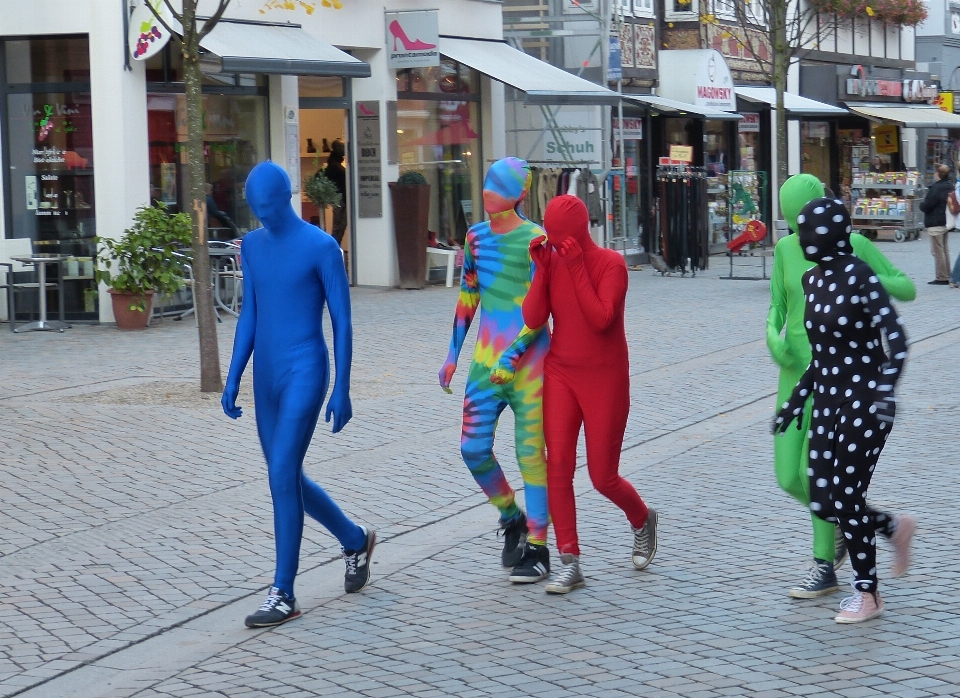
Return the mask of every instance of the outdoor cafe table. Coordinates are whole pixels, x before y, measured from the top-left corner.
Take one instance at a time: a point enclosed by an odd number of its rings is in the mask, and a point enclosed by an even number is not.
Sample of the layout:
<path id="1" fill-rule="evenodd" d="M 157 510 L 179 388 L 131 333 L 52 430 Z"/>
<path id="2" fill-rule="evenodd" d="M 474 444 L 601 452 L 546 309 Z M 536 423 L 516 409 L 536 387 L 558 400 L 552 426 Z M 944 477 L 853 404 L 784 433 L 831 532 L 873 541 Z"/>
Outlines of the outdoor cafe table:
<path id="1" fill-rule="evenodd" d="M 60 320 L 47 320 L 46 285 L 46 265 L 54 263 L 59 264 L 68 258 L 68 255 L 49 253 L 35 253 L 28 256 L 10 256 L 14 261 L 35 266 L 38 272 L 39 310 L 40 317 L 38 321 L 31 322 L 16 328 L 13 332 L 19 332 L 28 330 L 51 331 L 55 330 L 61 332 L 72 326 L 63 320 L 63 294 L 62 281 L 59 288 L 60 302 Z"/>

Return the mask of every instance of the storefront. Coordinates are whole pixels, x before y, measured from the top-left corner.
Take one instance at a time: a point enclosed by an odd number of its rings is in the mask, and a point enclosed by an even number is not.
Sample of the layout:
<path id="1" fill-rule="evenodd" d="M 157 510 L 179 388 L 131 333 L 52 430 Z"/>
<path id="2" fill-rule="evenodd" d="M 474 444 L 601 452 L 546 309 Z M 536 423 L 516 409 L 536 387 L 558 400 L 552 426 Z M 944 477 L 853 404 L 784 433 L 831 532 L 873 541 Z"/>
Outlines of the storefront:
<path id="1" fill-rule="evenodd" d="M 388 183 L 406 171 L 421 171 L 431 185 L 430 229 L 439 240 L 461 243 L 467 227 L 482 218 L 481 180 L 490 161 L 505 155 L 504 84 L 522 94 L 527 104 L 613 104 L 616 94 L 519 52 L 502 41 L 502 17 L 499 3 L 451 0 L 435 10 L 424 0 L 403 0 L 401 8 L 374 13 L 360 3 L 320 4 L 308 13 L 302 4 L 258 3 L 232 4 L 229 14 L 203 41 L 205 177 L 211 237 L 236 238 L 259 225 L 245 201 L 242 185 L 254 164 L 270 158 L 286 167 L 294 187 L 294 205 L 305 218 L 341 235 L 353 283 L 391 287 L 398 278 Z M 81 0 L 56 8 L 39 0 L 29 0 L 15 13 L 3 12 L 4 35 L 0 40 L 0 149 L 2 153 L 0 238 L 31 238 L 35 251 L 60 252 L 72 258 L 64 268 L 66 315 L 72 320 L 112 321 L 106 289 L 93 281 L 93 236 L 120 237 L 138 207 L 152 200 L 165 202 L 174 210 L 186 209 L 185 118 L 181 60 L 176 37 L 160 52 L 143 60 L 125 59 L 118 49 L 126 44 L 126 19 L 120 5 Z M 331 167 L 342 177 L 345 205 L 341 212 L 319 210 L 301 195 L 302 178 Z M 432 33 L 414 37 L 402 27 L 413 16 L 432 23 Z M 430 54 L 429 65 L 394 64 L 418 53 Z M 18 294 L 18 308 L 30 313 L 28 294 Z"/>

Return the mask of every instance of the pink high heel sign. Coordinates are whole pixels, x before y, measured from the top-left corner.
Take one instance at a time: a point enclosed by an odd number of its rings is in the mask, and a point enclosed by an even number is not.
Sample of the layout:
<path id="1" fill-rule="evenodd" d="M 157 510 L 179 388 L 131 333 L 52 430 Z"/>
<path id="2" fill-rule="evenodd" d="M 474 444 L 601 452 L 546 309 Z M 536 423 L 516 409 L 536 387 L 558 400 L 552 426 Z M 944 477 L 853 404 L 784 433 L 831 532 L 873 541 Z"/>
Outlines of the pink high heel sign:
<path id="1" fill-rule="evenodd" d="M 386 46 L 388 53 L 388 66 L 394 68 L 403 68 L 436 66 L 440 64 L 439 44 L 438 11 L 433 9 L 424 11 L 385 12 Z"/>

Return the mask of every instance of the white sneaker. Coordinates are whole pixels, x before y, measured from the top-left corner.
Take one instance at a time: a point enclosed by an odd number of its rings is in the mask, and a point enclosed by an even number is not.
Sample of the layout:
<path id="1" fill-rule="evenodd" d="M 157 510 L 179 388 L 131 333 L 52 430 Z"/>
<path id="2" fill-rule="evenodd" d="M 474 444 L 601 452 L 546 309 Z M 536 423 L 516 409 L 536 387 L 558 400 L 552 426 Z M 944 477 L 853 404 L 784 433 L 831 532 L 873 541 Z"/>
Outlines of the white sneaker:
<path id="1" fill-rule="evenodd" d="M 585 586 L 585 580 L 579 567 L 579 557 L 571 554 L 561 554 L 560 557 L 562 567 L 548 583 L 545 587 L 546 592 L 552 594 L 566 594 L 574 590 Z"/>

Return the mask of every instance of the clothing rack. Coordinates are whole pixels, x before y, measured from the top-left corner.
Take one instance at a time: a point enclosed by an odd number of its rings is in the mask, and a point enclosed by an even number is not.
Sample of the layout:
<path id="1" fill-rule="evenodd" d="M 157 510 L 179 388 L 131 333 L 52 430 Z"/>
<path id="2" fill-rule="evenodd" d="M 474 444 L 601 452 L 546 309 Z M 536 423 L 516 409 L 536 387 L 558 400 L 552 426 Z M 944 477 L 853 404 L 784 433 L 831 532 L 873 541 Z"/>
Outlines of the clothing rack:
<path id="1" fill-rule="evenodd" d="M 709 257 L 708 233 L 707 178 L 706 168 L 683 165 L 662 165 L 657 168 L 656 178 L 659 195 L 659 211 L 658 215 L 660 252 L 668 269 L 679 270 L 683 276 L 689 270 L 695 277 L 697 269 L 707 269 Z"/>

